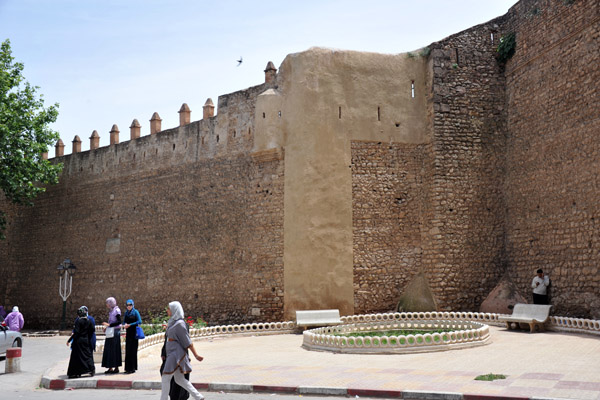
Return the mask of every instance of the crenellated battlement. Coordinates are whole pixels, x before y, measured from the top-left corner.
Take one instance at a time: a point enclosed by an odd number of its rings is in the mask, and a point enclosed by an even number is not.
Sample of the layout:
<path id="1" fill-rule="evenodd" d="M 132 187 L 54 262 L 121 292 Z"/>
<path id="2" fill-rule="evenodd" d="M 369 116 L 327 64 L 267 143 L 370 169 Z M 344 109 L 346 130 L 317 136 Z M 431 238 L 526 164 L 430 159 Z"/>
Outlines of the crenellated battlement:
<path id="1" fill-rule="evenodd" d="M 64 163 L 63 178 L 73 175 L 104 175 L 115 176 L 141 170 L 152 170 L 207 159 L 251 152 L 254 141 L 254 109 L 257 97 L 263 92 L 274 85 L 277 70 L 270 60 L 265 70 L 265 83 L 243 90 L 220 96 L 218 100 L 219 113 L 215 116 L 215 106 L 212 99 L 208 98 L 203 107 L 201 120 L 191 121 L 192 111 L 187 103 L 183 103 L 178 111 L 180 124 L 176 128 L 162 129 L 162 120 L 158 112 L 154 112 L 149 120 L 150 131 L 148 135 L 141 136 L 142 127 L 137 118 L 132 120 L 128 140 L 121 142 L 119 127 L 114 123 L 109 131 L 110 145 L 99 147 L 100 136 L 97 130 L 93 131 L 90 137 L 90 150 L 81 152 L 81 140 L 78 134 L 73 140 L 72 153 L 65 156 L 65 144 L 60 138 L 55 146 L 55 161 Z"/>

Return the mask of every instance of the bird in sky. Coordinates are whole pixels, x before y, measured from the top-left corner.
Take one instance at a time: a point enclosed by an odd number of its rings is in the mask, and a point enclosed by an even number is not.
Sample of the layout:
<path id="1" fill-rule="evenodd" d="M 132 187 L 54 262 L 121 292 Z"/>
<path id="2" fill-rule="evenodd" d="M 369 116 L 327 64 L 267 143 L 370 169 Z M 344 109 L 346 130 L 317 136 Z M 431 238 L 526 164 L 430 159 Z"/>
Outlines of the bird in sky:
<path id="1" fill-rule="evenodd" d="M 240 56 L 239 60 L 237 60 L 238 64 L 237 63 L 238 68 L 242 63 L 243 62 L 243 58 Z"/>

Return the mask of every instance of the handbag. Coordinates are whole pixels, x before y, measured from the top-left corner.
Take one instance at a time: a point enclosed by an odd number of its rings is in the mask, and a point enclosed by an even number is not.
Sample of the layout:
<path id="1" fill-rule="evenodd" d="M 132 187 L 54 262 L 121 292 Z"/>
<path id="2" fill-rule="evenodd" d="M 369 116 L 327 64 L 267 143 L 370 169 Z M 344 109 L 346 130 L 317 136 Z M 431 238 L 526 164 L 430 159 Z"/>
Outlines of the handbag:
<path id="1" fill-rule="evenodd" d="M 107 327 L 105 332 L 105 336 L 107 339 L 115 337 L 114 336 L 114 327 Z"/>
<path id="2" fill-rule="evenodd" d="M 140 325 L 136 325 L 136 339 L 144 339 L 145 337 L 144 331 Z"/>

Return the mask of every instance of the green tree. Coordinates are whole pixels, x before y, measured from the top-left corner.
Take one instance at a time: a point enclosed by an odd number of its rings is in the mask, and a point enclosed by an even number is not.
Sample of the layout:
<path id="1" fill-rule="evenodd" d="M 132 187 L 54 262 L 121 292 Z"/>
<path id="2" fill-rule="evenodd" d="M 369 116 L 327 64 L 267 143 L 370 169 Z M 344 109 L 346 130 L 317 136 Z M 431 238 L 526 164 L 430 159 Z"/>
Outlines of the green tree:
<path id="1" fill-rule="evenodd" d="M 33 205 L 32 200 L 40 193 L 45 191 L 44 185 L 57 183 L 62 164 L 54 165 L 42 157 L 42 153 L 47 152 L 48 146 L 53 145 L 59 138 L 58 134 L 47 126 L 56 121 L 58 104 L 44 108 L 42 96 L 37 97 L 36 91 L 40 87 L 33 87 L 22 77 L 23 64 L 14 61 L 11 52 L 10 42 L 7 38 L 0 46 L 0 188 L 7 200 L 15 204 Z M 0 238 L 4 239 L 4 234 L 6 227 L 6 213 L 0 209 Z"/>

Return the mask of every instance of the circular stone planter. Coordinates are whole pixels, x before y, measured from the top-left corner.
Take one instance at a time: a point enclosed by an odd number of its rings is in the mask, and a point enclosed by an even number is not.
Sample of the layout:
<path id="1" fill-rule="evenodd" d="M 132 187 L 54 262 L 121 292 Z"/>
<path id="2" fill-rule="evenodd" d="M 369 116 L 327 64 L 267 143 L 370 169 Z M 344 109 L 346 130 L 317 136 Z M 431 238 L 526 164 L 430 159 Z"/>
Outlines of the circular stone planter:
<path id="1" fill-rule="evenodd" d="M 489 326 L 479 322 L 456 320 L 421 319 L 415 320 L 377 321 L 332 326 L 307 330 L 303 334 L 303 347 L 309 350 L 326 351 L 342 353 L 396 354 L 441 351 L 480 346 L 491 342 Z M 380 337 L 362 336 L 339 336 L 334 333 L 348 333 L 395 330 L 429 330 L 446 329 L 450 332 L 420 334 L 401 336 L 384 336 Z"/>

